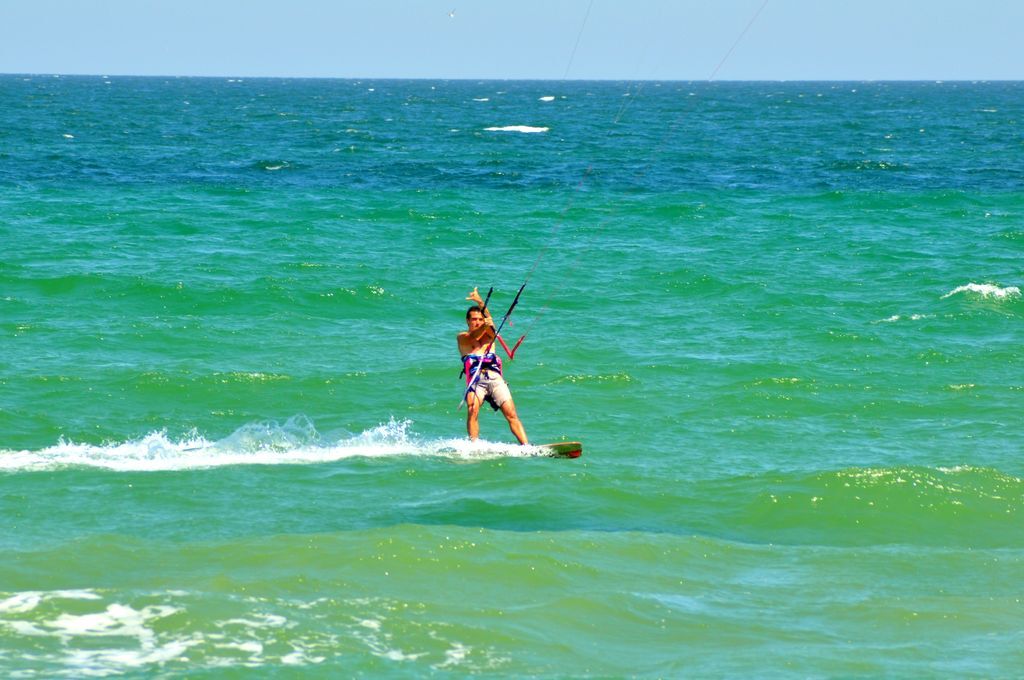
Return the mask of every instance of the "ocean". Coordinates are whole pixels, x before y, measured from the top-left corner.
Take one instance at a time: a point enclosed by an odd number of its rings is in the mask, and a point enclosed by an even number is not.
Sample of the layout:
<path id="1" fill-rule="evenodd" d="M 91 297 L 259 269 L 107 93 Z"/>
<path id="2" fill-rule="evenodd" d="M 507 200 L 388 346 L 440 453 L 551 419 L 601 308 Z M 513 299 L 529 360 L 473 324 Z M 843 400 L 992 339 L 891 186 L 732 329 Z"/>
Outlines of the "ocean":
<path id="1" fill-rule="evenodd" d="M 1024 299 L 1024 82 L 627 82 L 334 80 L 6 75 L 0 77 L 0 670 L 4 677 L 1015 677 L 1024 669 Z M 517 445 L 500 413 L 481 413 L 481 441 L 467 440 L 457 340 L 473 286 L 487 292 L 499 318 L 525 280 L 526 287 L 503 335 L 526 338 L 504 371 L 531 442 L 583 441 L 583 457 L 561 461 Z"/>

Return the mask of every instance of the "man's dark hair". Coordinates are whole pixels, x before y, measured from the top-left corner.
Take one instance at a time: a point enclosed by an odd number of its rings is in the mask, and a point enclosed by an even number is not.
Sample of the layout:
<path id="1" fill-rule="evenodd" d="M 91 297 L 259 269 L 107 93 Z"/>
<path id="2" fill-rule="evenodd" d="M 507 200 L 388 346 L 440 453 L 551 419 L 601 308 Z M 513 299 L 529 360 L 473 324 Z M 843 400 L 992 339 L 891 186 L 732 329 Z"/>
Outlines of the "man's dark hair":
<path id="1" fill-rule="evenodd" d="M 474 305 L 469 308 L 466 313 L 466 319 L 469 319 L 470 315 L 475 311 L 479 313 L 486 318 L 486 315 L 482 307 L 478 305 Z"/>

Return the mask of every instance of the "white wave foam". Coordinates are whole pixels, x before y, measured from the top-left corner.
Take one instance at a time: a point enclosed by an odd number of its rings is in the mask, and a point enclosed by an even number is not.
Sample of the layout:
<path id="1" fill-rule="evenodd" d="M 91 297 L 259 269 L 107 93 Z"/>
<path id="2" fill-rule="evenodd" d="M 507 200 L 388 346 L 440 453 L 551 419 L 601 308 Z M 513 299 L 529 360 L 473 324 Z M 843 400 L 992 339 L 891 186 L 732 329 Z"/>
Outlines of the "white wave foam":
<path id="1" fill-rule="evenodd" d="M 153 636 L 152 631 L 145 625 L 150 621 L 166 617 L 179 612 L 179 609 L 168 606 L 149 606 L 137 611 L 130 606 L 114 603 L 109 605 L 105 611 L 96 613 L 78 615 L 63 613 L 45 625 L 61 636 L 104 636 L 137 637 L 141 639 L 149 639 Z"/>
<path id="2" fill-rule="evenodd" d="M 539 101 L 546 102 L 550 102 L 555 100 L 555 96 L 543 96 L 539 98 Z"/>
<path id="3" fill-rule="evenodd" d="M 191 647 L 198 644 L 198 640 L 174 640 L 161 645 L 152 623 L 181 612 L 179 608 L 163 605 L 147 606 L 140 609 L 116 602 L 108 604 L 104 610 L 81 614 L 63 612 L 54 617 L 48 616 L 38 617 L 38 613 L 33 611 L 40 603 L 66 599 L 79 600 L 99 600 L 100 596 L 88 590 L 77 591 L 27 591 L 13 594 L 0 603 L 0 629 L 6 629 L 20 635 L 58 639 L 67 650 L 60 660 L 61 665 L 71 668 L 76 677 L 117 675 L 129 669 L 155 664 L 162 664 L 179 657 Z M 82 638 L 92 639 L 84 648 L 76 648 Z M 25 619 L 24 614 L 37 614 L 34 620 Z"/>
<path id="4" fill-rule="evenodd" d="M 893 315 L 887 318 L 876 321 L 875 323 L 894 323 L 903 320 L 916 321 L 926 319 L 934 318 L 935 315 L 923 314 L 912 314 L 907 316 Z"/>
<path id="5" fill-rule="evenodd" d="M 445 651 L 445 661 L 439 665 L 434 668 L 443 668 L 451 666 L 458 666 L 465 660 L 472 650 L 472 647 L 458 642 L 454 642 L 452 647 Z"/>
<path id="6" fill-rule="evenodd" d="M 238 618 L 231 619 L 217 623 L 217 627 L 232 626 L 239 626 L 251 628 L 262 628 L 267 627 L 274 628 L 278 628 L 286 626 L 288 622 L 287 618 L 278 615 L 263 613 L 255 613 L 252 619 Z"/>
<path id="7" fill-rule="evenodd" d="M 24 613 L 32 611 L 42 602 L 54 599 L 89 600 L 97 600 L 101 597 L 90 590 L 59 590 L 57 591 L 26 591 L 18 593 L 0 601 L 0 614 Z"/>
<path id="8" fill-rule="evenodd" d="M 537 127 L 521 125 L 509 125 L 511 126 L 493 127 L 484 128 L 486 131 L 505 132 L 536 133 L 541 133 L 549 131 L 549 127 Z"/>
<path id="9" fill-rule="evenodd" d="M 1003 299 L 1021 296 L 1020 288 L 1015 286 L 1002 287 L 992 284 L 984 284 L 971 283 L 957 287 L 940 298 L 945 299 L 960 293 L 974 293 L 986 298 L 992 298 Z"/>
<path id="10" fill-rule="evenodd" d="M 390 421 L 356 435 L 325 443 L 309 419 L 303 416 L 295 416 L 282 425 L 274 422 L 254 423 L 242 427 L 223 439 L 211 441 L 195 432 L 175 442 L 164 432 L 153 432 L 140 439 L 101 445 L 82 444 L 61 440 L 57 445 L 38 450 L 0 450 L 0 473 L 28 472 L 77 467 L 89 467 L 124 472 L 172 471 L 242 465 L 318 464 L 359 457 L 374 458 L 401 456 L 441 457 L 455 460 L 474 461 L 506 457 L 532 457 L 546 455 L 539 447 L 456 438 L 425 440 L 411 433 L 412 420 Z"/>

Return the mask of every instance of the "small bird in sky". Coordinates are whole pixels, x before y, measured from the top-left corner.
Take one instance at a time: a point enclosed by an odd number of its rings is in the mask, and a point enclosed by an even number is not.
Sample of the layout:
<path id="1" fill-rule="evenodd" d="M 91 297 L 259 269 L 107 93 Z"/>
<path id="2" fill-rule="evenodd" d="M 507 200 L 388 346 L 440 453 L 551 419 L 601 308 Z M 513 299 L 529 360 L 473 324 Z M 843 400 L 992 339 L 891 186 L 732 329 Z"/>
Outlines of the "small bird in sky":
<path id="1" fill-rule="evenodd" d="M 456 10 L 454 9 L 452 9 L 448 14 L 449 18 L 450 18 L 454 19 Z"/>

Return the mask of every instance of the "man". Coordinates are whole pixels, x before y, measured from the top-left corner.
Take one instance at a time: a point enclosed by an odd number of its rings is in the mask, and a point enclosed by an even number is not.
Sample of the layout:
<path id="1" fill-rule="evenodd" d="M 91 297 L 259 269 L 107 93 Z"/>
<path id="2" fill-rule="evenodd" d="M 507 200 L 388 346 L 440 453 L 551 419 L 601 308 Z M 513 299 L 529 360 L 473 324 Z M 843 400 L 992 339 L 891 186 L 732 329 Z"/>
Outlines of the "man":
<path id="1" fill-rule="evenodd" d="M 479 375 L 473 389 L 466 393 L 467 415 L 467 434 L 472 441 L 479 437 L 479 425 L 478 420 L 481 403 L 486 400 L 495 410 L 500 410 L 507 419 L 510 429 L 521 445 L 528 444 L 526 432 L 518 417 L 509 389 L 502 376 L 501 361 L 495 351 L 494 344 L 496 337 L 495 325 L 476 287 L 466 299 L 475 303 L 466 313 L 467 330 L 457 335 L 459 350 L 463 361 L 468 387 L 481 364 Z"/>

